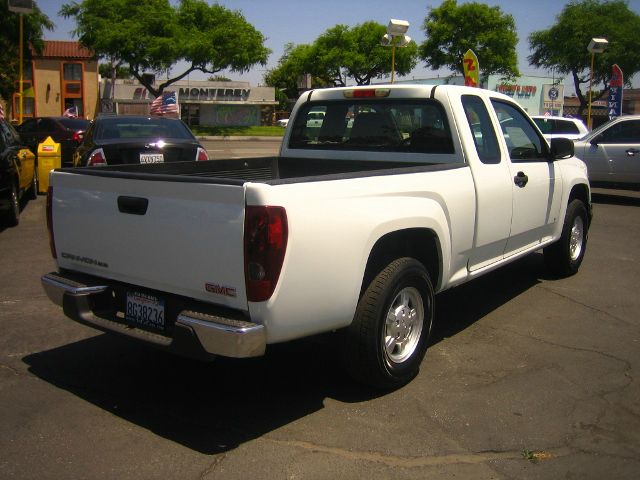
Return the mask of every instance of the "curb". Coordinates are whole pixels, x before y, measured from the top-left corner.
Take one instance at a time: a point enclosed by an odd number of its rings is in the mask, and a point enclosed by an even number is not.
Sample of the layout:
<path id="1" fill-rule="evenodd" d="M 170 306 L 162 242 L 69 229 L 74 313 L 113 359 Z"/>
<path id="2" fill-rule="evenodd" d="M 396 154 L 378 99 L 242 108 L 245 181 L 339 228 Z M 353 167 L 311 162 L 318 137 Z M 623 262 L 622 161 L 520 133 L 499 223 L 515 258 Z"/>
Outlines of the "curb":
<path id="1" fill-rule="evenodd" d="M 197 136 L 196 138 L 201 141 L 266 141 L 281 142 L 283 138 L 282 136 Z"/>

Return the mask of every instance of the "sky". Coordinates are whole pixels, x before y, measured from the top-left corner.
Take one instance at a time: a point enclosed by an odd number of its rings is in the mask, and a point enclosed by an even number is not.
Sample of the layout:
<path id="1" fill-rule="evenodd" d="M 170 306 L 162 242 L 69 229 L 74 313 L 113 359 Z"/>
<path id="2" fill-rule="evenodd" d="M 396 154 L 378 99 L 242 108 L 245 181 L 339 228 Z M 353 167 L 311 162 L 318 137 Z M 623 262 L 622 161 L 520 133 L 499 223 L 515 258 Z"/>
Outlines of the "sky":
<path id="1" fill-rule="evenodd" d="M 232 80 L 248 81 L 254 86 L 262 84 L 265 71 L 276 66 L 287 42 L 296 44 L 311 43 L 326 30 L 338 24 L 355 25 L 372 20 L 387 26 L 390 18 L 406 20 L 411 24 L 407 34 L 419 44 L 426 40 L 422 26 L 430 8 L 439 6 L 442 2 L 438 0 L 323 0 L 316 1 L 292 0 L 217 0 L 220 4 L 231 10 L 239 10 L 249 22 L 266 37 L 266 46 L 272 50 L 267 66 L 258 66 L 247 73 L 220 72 Z M 528 66 L 527 57 L 530 53 L 527 39 L 531 32 L 549 28 L 555 23 L 556 17 L 568 2 L 561 0 L 476 0 L 494 6 L 499 6 L 504 13 L 511 14 L 515 20 L 519 41 L 517 49 L 520 72 L 524 75 L 551 75 L 551 73 Z M 45 40 L 74 40 L 71 32 L 75 27 L 73 19 L 65 19 L 56 15 L 64 2 L 49 0 L 35 0 L 39 7 L 56 25 L 54 32 L 45 32 Z M 427 78 L 436 77 L 438 73 L 426 68 L 422 61 L 410 75 L 398 79 Z M 631 10 L 640 14 L 640 0 L 629 0 L 628 4 Z M 207 78 L 193 73 L 190 79 L 195 80 Z M 634 78 L 634 86 L 639 83 L 640 78 Z M 567 79 L 564 84 L 569 88 L 571 82 Z M 468 0 L 458 0 L 459 5 Z M 444 70 L 440 75 L 448 75 Z"/>

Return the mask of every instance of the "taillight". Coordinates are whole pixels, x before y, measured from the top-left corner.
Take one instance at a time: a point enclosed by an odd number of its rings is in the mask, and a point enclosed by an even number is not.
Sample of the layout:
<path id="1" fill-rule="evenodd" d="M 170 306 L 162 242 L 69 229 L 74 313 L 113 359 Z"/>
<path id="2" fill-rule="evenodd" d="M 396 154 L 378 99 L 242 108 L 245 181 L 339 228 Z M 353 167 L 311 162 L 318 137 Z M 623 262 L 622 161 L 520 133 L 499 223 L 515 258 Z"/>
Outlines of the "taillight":
<path id="1" fill-rule="evenodd" d="M 91 154 L 88 159 L 87 165 L 90 166 L 99 166 L 106 165 L 106 158 L 104 152 L 102 148 L 100 148 L 91 153 Z"/>
<path id="2" fill-rule="evenodd" d="M 52 209 L 53 195 L 53 187 L 49 186 L 47 191 L 46 214 L 46 219 L 47 227 L 49 238 L 49 243 L 52 256 L 55 259 L 57 259 L 57 255 L 54 236 L 53 229 Z"/>
<path id="3" fill-rule="evenodd" d="M 80 131 L 77 131 L 73 133 L 72 140 L 79 144 L 82 142 L 84 132 Z"/>
<path id="4" fill-rule="evenodd" d="M 272 295 L 277 284 L 285 256 L 288 234 L 286 211 L 283 207 L 265 206 L 248 206 L 245 212 L 244 241 L 245 278 L 248 301 L 259 302 L 268 300 Z"/>
<path id="5" fill-rule="evenodd" d="M 196 161 L 205 161 L 209 160 L 209 157 L 205 149 L 198 147 L 196 157 Z"/>

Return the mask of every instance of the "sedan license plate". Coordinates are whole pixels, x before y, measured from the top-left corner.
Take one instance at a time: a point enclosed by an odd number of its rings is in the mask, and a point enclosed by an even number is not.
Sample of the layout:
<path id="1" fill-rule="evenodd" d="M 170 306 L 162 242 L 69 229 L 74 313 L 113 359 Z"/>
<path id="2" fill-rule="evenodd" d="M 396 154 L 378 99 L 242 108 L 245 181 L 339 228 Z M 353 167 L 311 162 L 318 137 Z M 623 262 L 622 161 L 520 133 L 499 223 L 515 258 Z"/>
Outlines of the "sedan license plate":
<path id="1" fill-rule="evenodd" d="M 140 156 L 140 163 L 142 164 L 153 163 L 160 163 L 164 162 L 164 159 L 163 154 L 149 154 L 141 153 Z"/>
<path id="2" fill-rule="evenodd" d="M 125 319 L 143 327 L 152 328 L 158 330 L 164 330 L 165 326 L 165 306 L 163 300 L 148 294 L 136 292 L 127 292 L 126 302 Z"/>

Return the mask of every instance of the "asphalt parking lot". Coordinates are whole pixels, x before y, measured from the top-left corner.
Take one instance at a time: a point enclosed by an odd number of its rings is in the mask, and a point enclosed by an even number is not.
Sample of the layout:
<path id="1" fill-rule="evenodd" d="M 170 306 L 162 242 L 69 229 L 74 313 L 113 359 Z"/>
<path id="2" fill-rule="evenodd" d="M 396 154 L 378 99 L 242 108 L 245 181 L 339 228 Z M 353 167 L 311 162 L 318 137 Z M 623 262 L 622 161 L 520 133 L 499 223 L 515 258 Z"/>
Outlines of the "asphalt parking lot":
<path id="1" fill-rule="evenodd" d="M 640 192 L 595 190 L 593 220 L 586 258 L 578 275 L 558 281 L 547 276 L 539 253 L 479 280 L 439 295 L 432 342 L 418 377 L 406 387 L 386 394 L 356 386 L 343 374 L 330 338 L 270 347 L 267 357 L 249 360 L 225 360 L 206 364 L 171 356 L 131 342 L 100 333 L 66 319 L 44 295 L 38 277 L 56 268 L 49 253 L 42 196 L 24 206 L 19 227 L 0 230 L 0 478 L 5 479 L 436 479 L 636 479 L 640 470 L 640 353 Z"/>

